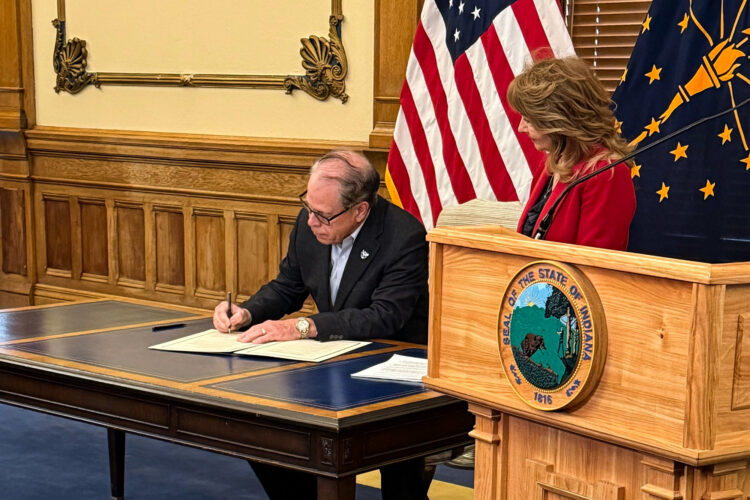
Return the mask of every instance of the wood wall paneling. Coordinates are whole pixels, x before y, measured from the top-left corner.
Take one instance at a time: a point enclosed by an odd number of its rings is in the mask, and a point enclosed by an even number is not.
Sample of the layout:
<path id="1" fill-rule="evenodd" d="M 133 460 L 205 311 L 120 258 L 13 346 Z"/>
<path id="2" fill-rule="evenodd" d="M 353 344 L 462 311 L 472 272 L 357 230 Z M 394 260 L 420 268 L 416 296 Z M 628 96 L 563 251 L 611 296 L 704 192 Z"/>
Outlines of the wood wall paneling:
<path id="1" fill-rule="evenodd" d="M 204 209 L 193 209 L 195 252 L 195 292 L 196 296 L 218 300 L 226 297 L 227 283 L 225 272 L 225 224 L 223 211 Z"/>
<path id="2" fill-rule="evenodd" d="M 280 251 L 279 258 L 279 263 L 286 255 L 288 249 L 291 233 L 295 224 L 296 218 L 291 218 L 283 217 L 279 220 L 281 232 L 281 243 L 279 247 Z M 274 271 L 273 276 L 275 277 L 276 273 Z"/>
<path id="3" fill-rule="evenodd" d="M 37 251 L 34 247 L 32 199 L 31 194 L 31 183 L 23 179 L 15 180 L 3 179 L 9 164 L 16 165 L 29 164 L 26 160 L 4 162 L 2 155 L 3 144 L 0 144 L 0 290 L 7 293 L 0 295 L 0 308 L 11 307 L 19 303 L 28 305 L 30 292 L 37 275 L 35 266 Z M 24 297 L 15 297 L 10 294 L 20 294 Z M 4 135 L 0 131 L 0 138 Z"/>
<path id="4" fill-rule="evenodd" d="M 0 129 L 19 130 L 33 125 L 35 121 L 34 84 L 32 44 L 31 0 L 0 1 Z"/>
<path id="5" fill-rule="evenodd" d="M 341 147 L 360 148 L 364 145 L 307 141 L 293 141 L 39 127 L 26 133 L 32 158 L 33 179 L 26 191 L 27 205 L 30 189 L 34 189 L 34 209 L 43 215 L 38 220 L 26 219 L 34 237 L 41 271 L 48 252 L 53 263 L 66 269 L 52 268 L 34 284 L 41 300 L 61 300 L 67 287 L 70 300 L 79 300 L 80 292 L 127 296 L 211 308 L 231 290 L 238 301 L 247 299 L 263 283 L 276 276 L 280 262 L 285 253 L 299 207 L 297 196 L 305 187 L 310 164 L 326 150 Z M 64 255 L 57 251 L 60 239 L 68 234 Z M 309 301 L 302 314 L 315 310 Z M 71 221 L 62 226 L 58 223 L 62 217 Z M 56 287 L 54 293 L 47 293 L 45 287 Z"/>
<path id="6" fill-rule="evenodd" d="M 375 35 L 373 115 L 373 130 L 370 135 L 369 144 L 370 148 L 385 149 L 390 147 L 394 127 L 399 108 L 399 99 L 407 64 L 423 1 L 419 0 L 376 0 L 375 5 Z"/>
<path id="7" fill-rule="evenodd" d="M 145 279 L 145 289 L 150 292 L 155 289 L 156 277 L 156 244 L 155 223 L 153 209 L 153 203 L 148 201 L 143 204 L 144 237 Z"/>
<path id="8" fill-rule="evenodd" d="M 196 241 L 194 227 L 193 207 L 188 205 L 183 208 L 183 234 L 185 239 L 184 244 L 185 266 L 186 273 L 185 276 L 185 282 L 186 292 L 189 296 L 193 296 L 196 289 L 196 278 L 195 274 L 196 268 Z"/>
<path id="9" fill-rule="evenodd" d="M 0 19 L 2 19 L 4 30 L 0 30 L 0 58 L 3 62 L 0 65 L 0 86 L 4 87 L 9 86 L 18 86 L 21 82 L 20 53 L 20 43 L 18 27 L 18 11 L 17 2 L 13 1 L 7 1 L 0 4 Z"/>
<path id="10" fill-rule="evenodd" d="M 224 242 L 225 256 L 224 260 L 225 266 L 225 278 L 226 276 L 225 290 L 233 293 L 233 297 L 237 297 L 238 279 L 238 270 L 237 266 L 238 256 L 237 234 L 238 228 L 235 211 L 231 209 L 227 208 L 224 212 L 225 238 Z"/>
<path id="11" fill-rule="evenodd" d="M 269 257 L 269 264 L 268 269 L 269 279 L 273 279 L 277 275 L 280 262 L 286 255 L 288 249 L 290 237 L 297 217 L 277 217 L 279 237 L 278 243 L 274 242 L 273 247 L 277 250 L 275 258 Z M 300 315 L 308 315 L 316 313 L 317 309 L 311 297 L 308 298 L 300 311 Z"/>
<path id="12" fill-rule="evenodd" d="M 169 207 L 155 206 L 154 211 L 156 238 L 156 288 L 160 290 L 184 293 L 185 279 L 185 256 L 184 219 L 181 207 Z"/>
<path id="13" fill-rule="evenodd" d="M 69 197 L 63 197 L 43 196 L 44 214 L 45 256 L 46 274 L 68 277 L 72 277 L 72 260 L 71 213 Z"/>
<path id="14" fill-rule="evenodd" d="M 0 193 L 0 228 L 2 240 L 1 253 L 3 273 L 27 276 L 26 235 L 25 212 L 25 192 L 21 189 L 11 189 L 1 188 Z"/>
<path id="15" fill-rule="evenodd" d="M 271 279 L 276 275 L 282 254 L 281 248 L 283 244 L 281 227 L 280 222 L 280 216 L 277 214 L 269 214 L 267 217 L 268 239 L 268 256 L 267 260 L 268 264 L 267 273 L 267 279 Z"/>
<path id="16" fill-rule="evenodd" d="M 143 206 L 135 204 L 115 203 L 116 225 L 118 275 L 118 284 L 143 288 L 146 277 L 145 230 Z"/>
<path id="17" fill-rule="evenodd" d="M 3 309 L 7 308 L 24 307 L 31 305 L 30 295 L 26 294 L 8 293 L 9 292 L 0 291 L 0 308 Z"/>
<path id="18" fill-rule="evenodd" d="M 81 232 L 82 275 L 81 279 L 102 282 L 107 282 L 109 268 L 108 261 L 108 241 L 107 210 L 104 200 L 85 200 L 79 199 Z"/>
<path id="19" fill-rule="evenodd" d="M 261 285 L 268 281 L 269 270 L 264 266 L 259 266 L 258 263 L 264 263 L 269 261 L 269 239 L 268 220 L 267 216 L 256 214 L 236 213 L 236 253 L 237 287 L 238 299 L 247 297 L 256 292 Z"/>
<path id="20" fill-rule="evenodd" d="M 19 20 L 19 2 L 13 1 L 0 2 L 0 44 L 0 129 L 20 129 L 26 126 L 23 108 L 23 86 L 21 57 L 22 53 L 21 34 Z"/>

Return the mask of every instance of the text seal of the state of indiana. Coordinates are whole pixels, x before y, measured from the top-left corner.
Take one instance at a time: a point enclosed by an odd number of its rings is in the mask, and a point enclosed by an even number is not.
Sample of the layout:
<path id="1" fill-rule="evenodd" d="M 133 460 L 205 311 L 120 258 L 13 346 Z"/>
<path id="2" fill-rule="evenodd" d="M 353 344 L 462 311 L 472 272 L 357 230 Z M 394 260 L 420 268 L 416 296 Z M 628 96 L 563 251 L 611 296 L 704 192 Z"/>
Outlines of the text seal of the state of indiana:
<path id="1" fill-rule="evenodd" d="M 596 291 L 584 274 L 575 267 L 549 261 L 537 261 L 524 266 L 510 281 L 503 295 L 498 324 L 498 340 L 502 364 L 509 383 L 518 396 L 528 405 L 541 410 L 556 410 L 581 404 L 595 388 L 604 366 L 607 348 L 606 322 L 602 306 Z"/>

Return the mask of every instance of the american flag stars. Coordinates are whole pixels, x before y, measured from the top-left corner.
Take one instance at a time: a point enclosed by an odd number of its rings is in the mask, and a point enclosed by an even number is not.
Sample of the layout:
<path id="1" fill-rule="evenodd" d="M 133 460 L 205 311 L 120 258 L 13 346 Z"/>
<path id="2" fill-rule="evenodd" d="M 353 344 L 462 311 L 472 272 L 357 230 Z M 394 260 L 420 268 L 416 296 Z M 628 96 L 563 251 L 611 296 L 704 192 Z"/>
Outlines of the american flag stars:
<path id="1" fill-rule="evenodd" d="M 475 4 L 474 10 L 470 12 L 476 22 L 480 17 L 481 9 Z M 457 27 L 453 33 L 454 42 L 458 42 L 461 36 L 461 32 Z M 462 0 L 457 7 L 459 15 L 463 14 L 466 4 Z M 449 8 L 453 8 L 454 4 L 453 5 L 453 0 L 449 0 Z"/>

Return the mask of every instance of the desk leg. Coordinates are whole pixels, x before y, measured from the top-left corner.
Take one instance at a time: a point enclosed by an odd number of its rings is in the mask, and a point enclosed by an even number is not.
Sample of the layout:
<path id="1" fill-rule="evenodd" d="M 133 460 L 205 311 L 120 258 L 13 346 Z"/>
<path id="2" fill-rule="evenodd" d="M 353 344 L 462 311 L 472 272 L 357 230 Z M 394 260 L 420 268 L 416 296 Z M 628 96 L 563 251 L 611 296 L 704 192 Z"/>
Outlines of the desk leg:
<path id="1" fill-rule="evenodd" d="M 336 479 L 319 476 L 317 478 L 317 483 L 318 499 L 343 500 L 355 500 L 356 476 L 352 475 L 341 479 Z"/>
<path id="2" fill-rule="evenodd" d="M 117 429 L 107 428 L 108 436 L 111 496 L 112 500 L 124 500 L 124 476 L 125 454 L 125 432 Z"/>

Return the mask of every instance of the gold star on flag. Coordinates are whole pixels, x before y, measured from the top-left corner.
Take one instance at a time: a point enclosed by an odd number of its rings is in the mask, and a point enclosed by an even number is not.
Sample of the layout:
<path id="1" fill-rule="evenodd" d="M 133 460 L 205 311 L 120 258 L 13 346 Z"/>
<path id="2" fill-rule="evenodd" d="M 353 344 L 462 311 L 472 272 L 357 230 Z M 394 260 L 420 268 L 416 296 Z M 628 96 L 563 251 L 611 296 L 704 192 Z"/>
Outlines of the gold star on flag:
<path id="1" fill-rule="evenodd" d="M 648 30 L 650 30 L 650 23 L 652 19 L 650 16 L 650 15 L 647 14 L 647 16 L 643 23 L 642 24 L 643 28 L 642 33 Z"/>
<path id="2" fill-rule="evenodd" d="M 652 65 L 652 70 L 644 75 L 648 77 L 649 77 L 650 81 L 649 80 L 649 85 L 653 83 L 654 80 L 660 80 L 660 73 L 662 69 L 663 68 L 658 68 L 654 65 Z"/>
<path id="3" fill-rule="evenodd" d="M 633 178 L 637 176 L 640 177 L 640 170 L 642 166 L 643 165 L 634 164 L 633 168 L 632 166 L 631 169 L 631 178 Z"/>
<path id="4" fill-rule="evenodd" d="M 621 83 L 626 81 L 626 78 L 628 70 L 629 69 L 625 68 L 622 75 L 620 79 Z"/>
<path id="5" fill-rule="evenodd" d="M 665 185 L 662 181 L 662 184 L 661 189 L 656 192 L 656 193 L 660 195 L 660 201 L 659 199 L 660 204 L 665 198 L 668 198 L 668 194 L 670 187 Z"/>
<path id="6" fill-rule="evenodd" d="M 621 126 L 623 122 L 616 119 L 615 118 L 615 122 L 614 127 L 617 132 L 617 133 L 621 134 L 622 133 L 621 128 Z"/>
<path id="7" fill-rule="evenodd" d="M 706 183 L 706 185 L 702 188 L 698 190 L 704 193 L 704 200 L 705 200 L 710 196 L 714 196 L 714 188 L 716 183 L 711 183 L 708 179 Z"/>
<path id="8" fill-rule="evenodd" d="M 655 120 L 652 116 L 652 122 L 644 127 L 649 131 L 649 136 L 655 133 L 659 133 L 660 131 L 659 129 L 660 121 Z"/>
<path id="9" fill-rule="evenodd" d="M 722 133 L 718 134 L 718 137 L 722 138 L 722 145 L 726 143 L 727 142 L 731 142 L 731 134 L 733 130 L 729 128 L 727 124 L 726 123 L 724 129 Z"/>
<path id="10" fill-rule="evenodd" d="M 744 162 L 746 166 L 746 170 L 750 170 L 750 152 L 747 157 L 739 161 Z"/>
<path id="11" fill-rule="evenodd" d="M 689 18 L 687 13 L 685 13 L 683 18 L 681 22 L 677 23 L 679 24 L 677 25 L 681 27 L 681 33 L 683 33 L 687 27 L 688 26 Z"/>
<path id="12" fill-rule="evenodd" d="M 675 156 L 674 162 L 675 160 L 675 163 L 678 159 L 683 158 L 687 158 L 686 151 L 689 146 L 690 145 L 686 145 L 682 146 L 679 141 L 677 145 L 677 147 L 673 150 L 669 152 Z"/>

